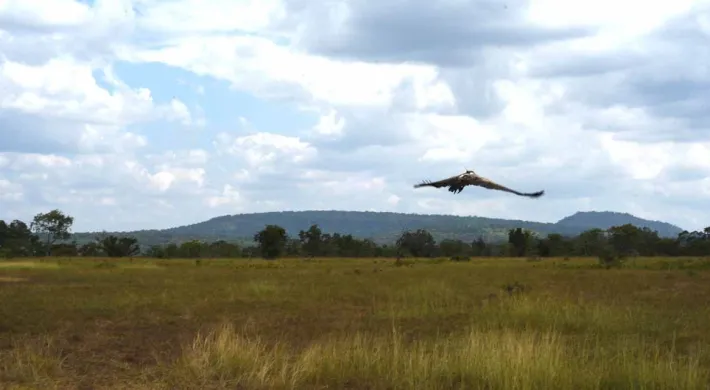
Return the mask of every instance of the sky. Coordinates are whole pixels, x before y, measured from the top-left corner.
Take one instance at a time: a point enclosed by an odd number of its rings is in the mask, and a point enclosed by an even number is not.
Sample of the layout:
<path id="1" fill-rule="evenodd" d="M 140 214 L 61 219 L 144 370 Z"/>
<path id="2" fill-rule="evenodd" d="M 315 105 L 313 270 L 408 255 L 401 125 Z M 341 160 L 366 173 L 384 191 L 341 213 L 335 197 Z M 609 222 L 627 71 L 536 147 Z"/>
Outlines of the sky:
<path id="1" fill-rule="evenodd" d="M 0 219 L 30 221 L 35 214 L 58 208 L 75 218 L 74 231 L 158 229 L 200 222 L 220 215 L 285 210 L 347 210 L 466 215 L 553 222 L 578 211 L 616 211 L 675 224 L 687 230 L 710 226 L 710 1 L 570 0 L 505 1 L 493 0 L 350 0 L 328 1 L 284 0 L 4 0 L 0 2 Z M 536 200 L 470 186 L 456 196 L 443 189 L 411 187 L 422 180 L 439 180 L 462 172 L 465 168 L 525 193 L 544 189 L 546 195 Z"/>

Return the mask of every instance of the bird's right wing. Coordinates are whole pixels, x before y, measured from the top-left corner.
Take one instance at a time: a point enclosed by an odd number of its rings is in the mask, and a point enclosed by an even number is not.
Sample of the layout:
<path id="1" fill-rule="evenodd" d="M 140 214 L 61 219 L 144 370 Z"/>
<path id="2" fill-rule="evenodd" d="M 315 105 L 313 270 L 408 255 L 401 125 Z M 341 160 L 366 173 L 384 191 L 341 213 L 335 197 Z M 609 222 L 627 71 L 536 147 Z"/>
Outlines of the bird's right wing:
<path id="1" fill-rule="evenodd" d="M 413 186 L 415 188 L 425 187 L 428 186 L 432 187 L 439 188 L 450 186 L 458 184 L 459 180 L 459 174 L 445 179 L 433 182 L 428 180 L 425 180 L 420 183 Z"/>

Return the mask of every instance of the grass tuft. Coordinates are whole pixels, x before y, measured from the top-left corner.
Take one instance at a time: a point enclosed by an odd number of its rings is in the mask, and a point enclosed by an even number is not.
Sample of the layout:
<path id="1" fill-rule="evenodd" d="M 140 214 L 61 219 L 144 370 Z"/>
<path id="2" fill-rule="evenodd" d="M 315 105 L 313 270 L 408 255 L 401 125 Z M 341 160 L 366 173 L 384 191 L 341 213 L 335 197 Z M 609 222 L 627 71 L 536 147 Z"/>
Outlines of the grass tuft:
<path id="1" fill-rule="evenodd" d="M 64 360 L 61 355 L 61 351 L 57 348 L 55 340 L 49 336 L 32 339 L 26 338 L 12 340 L 8 348 L 0 351 L 0 384 L 12 385 L 16 388 L 26 387 L 35 388 L 53 388 L 57 385 L 56 380 L 60 378 L 63 372 L 62 368 Z"/>

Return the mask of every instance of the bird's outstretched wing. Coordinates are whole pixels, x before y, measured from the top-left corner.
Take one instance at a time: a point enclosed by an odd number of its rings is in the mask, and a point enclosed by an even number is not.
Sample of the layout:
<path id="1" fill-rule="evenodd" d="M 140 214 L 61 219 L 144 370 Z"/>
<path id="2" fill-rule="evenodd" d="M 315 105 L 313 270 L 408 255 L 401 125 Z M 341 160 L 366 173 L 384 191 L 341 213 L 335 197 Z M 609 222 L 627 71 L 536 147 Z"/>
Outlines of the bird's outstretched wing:
<path id="1" fill-rule="evenodd" d="M 413 186 L 414 188 L 427 187 L 427 186 L 431 187 L 440 188 L 459 184 L 459 176 L 461 175 L 457 175 L 442 180 L 431 182 L 433 181 L 425 180 L 420 183 Z"/>
<path id="2" fill-rule="evenodd" d="M 465 186 L 472 184 L 477 176 L 472 172 L 466 172 L 466 173 L 457 175 L 438 181 L 434 182 L 428 181 L 424 181 L 418 184 L 414 185 L 414 188 L 418 188 L 422 187 L 429 186 L 437 188 L 448 187 L 448 191 L 454 193 L 459 193 L 463 190 Z"/>
<path id="3" fill-rule="evenodd" d="M 533 198 L 537 198 L 544 195 L 544 190 L 531 193 L 523 193 L 494 182 L 486 178 L 479 176 L 476 181 L 473 185 L 479 186 L 487 189 L 504 191 L 518 195 Z"/>

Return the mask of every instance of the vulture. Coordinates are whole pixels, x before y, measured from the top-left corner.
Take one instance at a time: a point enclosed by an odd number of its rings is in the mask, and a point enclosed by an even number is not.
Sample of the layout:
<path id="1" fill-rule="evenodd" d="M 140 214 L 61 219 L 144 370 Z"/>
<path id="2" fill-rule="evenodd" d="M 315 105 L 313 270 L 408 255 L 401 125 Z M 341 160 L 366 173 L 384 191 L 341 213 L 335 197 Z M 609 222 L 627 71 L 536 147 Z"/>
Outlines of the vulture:
<path id="1" fill-rule="evenodd" d="M 522 193 L 504 186 L 478 175 L 473 170 L 466 170 L 464 173 L 441 180 L 433 182 L 426 180 L 418 184 L 414 185 L 414 188 L 428 187 L 433 187 L 437 188 L 448 187 L 448 190 L 454 194 L 462 192 L 465 186 L 472 185 L 482 187 L 487 189 L 504 191 L 518 195 L 533 198 L 538 198 L 544 194 L 544 190 L 531 193 Z"/>

